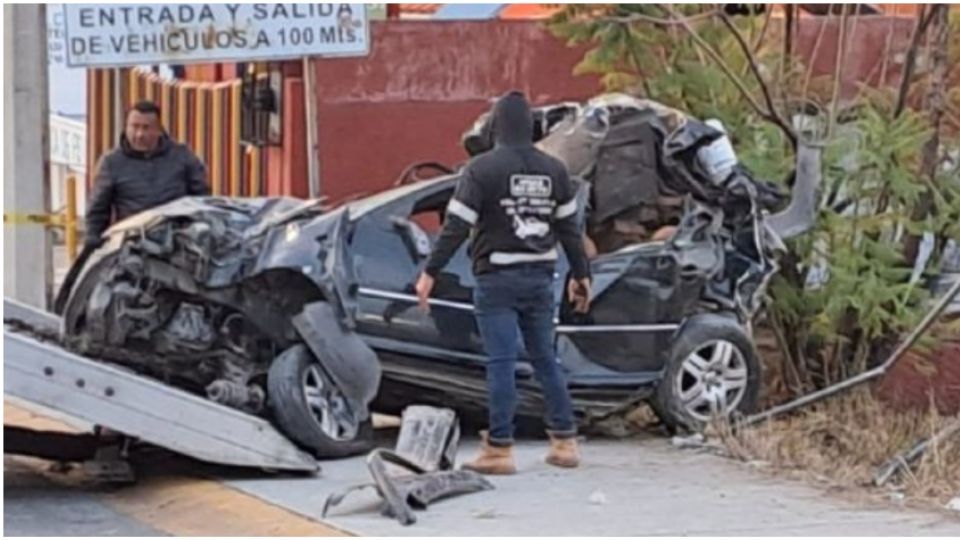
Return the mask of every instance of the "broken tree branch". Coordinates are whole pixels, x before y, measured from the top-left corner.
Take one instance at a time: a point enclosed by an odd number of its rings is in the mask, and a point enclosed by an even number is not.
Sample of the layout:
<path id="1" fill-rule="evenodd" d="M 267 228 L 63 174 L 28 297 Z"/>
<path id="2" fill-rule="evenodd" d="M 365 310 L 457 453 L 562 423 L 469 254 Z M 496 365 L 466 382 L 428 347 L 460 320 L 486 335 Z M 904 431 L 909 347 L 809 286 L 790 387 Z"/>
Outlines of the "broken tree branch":
<path id="1" fill-rule="evenodd" d="M 730 66 L 723 60 L 722 56 L 709 45 L 689 23 L 686 18 L 682 17 L 668 5 L 664 4 L 657 5 L 669 14 L 674 20 L 678 20 L 681 26 L 691 37 L 711 58 L 735 86 L 754 111 L 765 119 L 778 126 L 796 148 L 797 142 L 796 136 L 786 123 L 773 111 L 764 110 L 747 88 L 742 79 L 735 74 Z"/>
<path id="2" fill-rule="evenodd" d="M 901 77 L 896 105 L 894 111 L 894 118 L 898 118 L 902 113 L 905 107 L 909 92 L 910 83 L 912 78 L 916 63 L 916 59 L 920 46 L 921 40 L 933 18 L 934 8 L 928 12 L 926 5 L 922 5 L 916 17 L 916 23 L 912 32 L 910 40 L 910 44 L 907 52 Z"/>
<path id="3" fill-rule="evenodd" d="M 768 119 L 778 125 L 788 137 L 795 148 L 797 144 L 797 138 L 790 126 L 783 119 L 780 115 L 773 101 L 769 85 L 762 75 L 759 68 L 756 58 L 741 32 L 735 26 L 729 16 L 721 12 L 719 16 L 724 24 L 732 34 L 743 52 L 747 60 L 751 71 L 759 84 L 765 103 L 767 107 Z"/>
<path id="4" fill-rule="evenodd" d="M 957 280 L 918 325 L 880 366 L 843 381 L 789 402 L 745 418 L 740 425 L 745 427 L 769 420 L 774 417 L 826 399 L 835 396 L 841 392 L 878 378 L 886 373 L 900 358 L 903 354 L 913 346 L 947 307 L 960 290 L 960 280 Z"/>
<path id="5" fill-rule="evenodd" d="M 691 36 L 698 45 L 705 51 L 737 88 L 740 93 L 748 102 L 753 109 L 760 114 L 765 114 L 760 105 L 751 94 L 740 78 L 735 75 L 730 67 L 716 51 L 690 26 L 688 22 L 681 17 L 674 10 L 668 6 L 661 7 L 673 16 L 678 22 Z"/>

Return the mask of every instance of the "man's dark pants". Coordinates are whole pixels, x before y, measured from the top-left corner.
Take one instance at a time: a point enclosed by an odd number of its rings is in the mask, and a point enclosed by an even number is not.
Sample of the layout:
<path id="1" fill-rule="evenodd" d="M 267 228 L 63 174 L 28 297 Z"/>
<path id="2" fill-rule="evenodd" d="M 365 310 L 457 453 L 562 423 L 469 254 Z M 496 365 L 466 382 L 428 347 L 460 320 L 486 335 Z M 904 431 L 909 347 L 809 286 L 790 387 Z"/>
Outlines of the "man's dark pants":
<path id="1" fill-rule="evenodd" d="M 531 363 L 542 388 L 546 404 L 546 416 L 547 428 L 554 437 L 572 437 L 576 434 L 570 398 L 562 368 L 555 353 L 554 332 L 554 288 L 555 278 L 553 264 L 534 263 L 507 266 L 502 269 L 478 275 L 474 296 L 475 314 L 488 358 L 487 374 L 490 444 L 502 446 L 512 444 L 517 396 L 515 377 L 515 369 L 521 350 L 521 335 L 526 349 L 525 358 Z"/>

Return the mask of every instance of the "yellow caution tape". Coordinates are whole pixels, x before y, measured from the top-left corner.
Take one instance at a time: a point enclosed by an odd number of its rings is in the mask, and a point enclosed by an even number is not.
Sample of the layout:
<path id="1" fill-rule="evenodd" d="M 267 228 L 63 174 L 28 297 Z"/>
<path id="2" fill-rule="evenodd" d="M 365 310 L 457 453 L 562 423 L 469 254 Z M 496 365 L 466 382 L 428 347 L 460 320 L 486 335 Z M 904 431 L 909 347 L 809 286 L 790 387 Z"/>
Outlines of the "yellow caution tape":
<path id="1" fill-rule="evenodd" d="M 61 214 L 30 214 L 4 213 L 4 225 L 13 225 L 34 224 L 52 226 L 64 226 L 65 222 L 65 217 Z"/>

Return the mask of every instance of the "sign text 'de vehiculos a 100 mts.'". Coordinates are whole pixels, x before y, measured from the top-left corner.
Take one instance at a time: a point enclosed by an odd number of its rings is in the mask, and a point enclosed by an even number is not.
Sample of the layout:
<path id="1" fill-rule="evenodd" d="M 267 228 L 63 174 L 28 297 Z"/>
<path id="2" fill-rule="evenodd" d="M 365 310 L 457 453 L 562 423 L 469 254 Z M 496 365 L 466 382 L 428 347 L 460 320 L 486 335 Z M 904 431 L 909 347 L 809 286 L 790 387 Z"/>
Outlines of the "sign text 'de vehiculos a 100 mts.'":
<path id="1" fill-rule="evenodd" d="M 361 56 L 369 53 L 369 26 L 365 6 L 361 4 L 64 4 L 67 60 L 69 66 L 115 66 L 160 63 L 178 63 L 224 61 L 251 61 L 263 59 L 291 58 L 309 55 L 340 56 Z"/>

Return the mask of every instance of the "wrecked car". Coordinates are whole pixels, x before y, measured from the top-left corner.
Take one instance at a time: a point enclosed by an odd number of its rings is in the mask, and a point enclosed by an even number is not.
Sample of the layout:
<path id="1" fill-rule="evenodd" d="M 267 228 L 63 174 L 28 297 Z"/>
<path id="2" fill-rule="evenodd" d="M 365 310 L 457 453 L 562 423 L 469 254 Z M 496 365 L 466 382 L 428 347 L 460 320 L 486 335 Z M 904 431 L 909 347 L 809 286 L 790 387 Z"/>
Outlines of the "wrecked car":
<path id="1" fill-rule="evenodd" d="M 429 313 L 418 310 L 414 284 L 440 230 L 459 176 L 456 171 L 333 207 L 285 198 L 229 199 L 214 197 L 182 199 L 115 224 L 105 235 L 107 243 L 73 269 L 57 301 L 64 316 L 64 335 L 85 354 L 129 366 L 227 405 L 272 418 L 291 439 L 322 456 L 363 452 L 370 437 L 370 409 L 398 415 L 413 403 L 454 408 L 466 423 L 485 422 L 485 356 L 472 309 L 473 278 L 467 245 L 461 247 L 437 279 Z M 578 417 L 584 424 L 629 404 L 648 399 L 668 426 L 695 426 L 717 416 L 749 411 L 756 405 L 761 377 L 750 330 L 785 239 L 810 227 L 819 164 L 816 150 L 802 145 L 790 205 L 775 186 L 754 180 L 746 169 L 733 163 L 720 175 L 702 154 L 724 138 L 723 131 L 656 104 L 622 96 L 606 96 L 585 104 L 538 108 L 538 145 L 565 161 L 580 181 L 585 241 L 594 242 L 592 306 L 587 314 L 573 313 L 565 296 L 566 260 L 557 263 L 557 345 Z M 518 424 L 538 426 L 544 407 L 532 366 L 522 361 L 517 364 Z M 485 150 L 483 118 L 463 140 L 470 153 Z"/>
<path id="2" fill-rule="evenodd" d="M 539 148 L 563 161 L 572 175 L 584 181 L 581 221 L 591 261 L 594 284 L 592 309 L 585 317 L 574 313 L 558 288 L 558 351 L 569 373 L 571 392 L 586 412 L 646 398 L 668 428 L 698 427 L 714 416 L 749 412 L 756 406 L 760 383 L 760 366 L 751 335 L 752 322 L 761 308 L 768 282 L 778 269 L 777 256 L 786 249 L 783 240 L 805 233 L 814 223 L 817 190 L 820 180 L 820 152 L 817 146 L 801 141 L 790 198 L 778 185 L 756 179 L 738 160 L 720 121 L 700 121 L 659 103 L 621 94 L 604 94 L 585 103 L 563 103 L 534 109 L 535 139 Z M 485 112 L 463 136 L 463 145 L 472 156 L 493 146 L 490 114 Z"/>
<path id="3" fill-rule="evenodd" d="M 350 265 L 345 262 L 349 226 L 346 212 L 322 213 L 317 202 L 285 198 L 237 199 L 207 197 L 183 198 L 118 222 L 104 234 L 104 244 L 94 251 L 85 250 L 69 272 L 54 306 L 62 318 L 63 344 L 83 355 L 124 366 L 227 406 L 269 418 L 292 440 L 319 457 L 337 457 L 366 452 L 373 446 L 370 404 L 380 384 L 380 365 L 375 355 L 345 323 L 349 306 L 339 301 L 347 297 Z"/>

